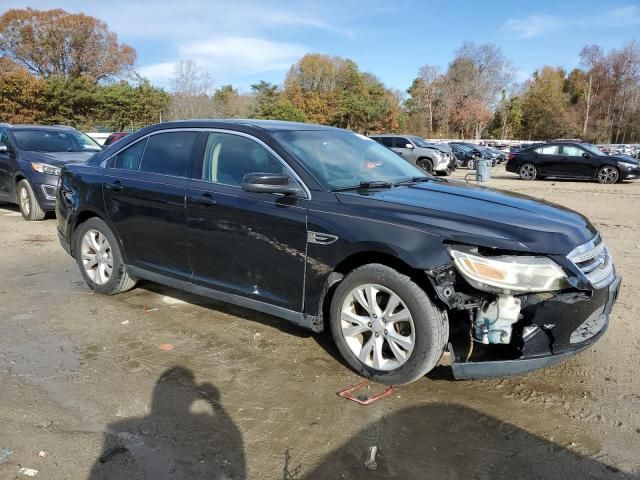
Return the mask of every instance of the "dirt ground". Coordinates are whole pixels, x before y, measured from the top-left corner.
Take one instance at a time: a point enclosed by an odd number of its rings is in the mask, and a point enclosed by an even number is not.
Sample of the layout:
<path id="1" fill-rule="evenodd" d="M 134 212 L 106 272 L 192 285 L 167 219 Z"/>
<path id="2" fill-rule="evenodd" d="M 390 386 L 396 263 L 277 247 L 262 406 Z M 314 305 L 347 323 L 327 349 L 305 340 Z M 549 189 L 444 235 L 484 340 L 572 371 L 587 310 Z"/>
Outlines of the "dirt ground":
<path id="1" fill-rule="evenodd" d="M 412 385 L 396 388 L 391 396 L 365 408 L 336 396 L 337 390 L 361 380 L 341 363 L 327 335 L 314 335 L 278 319 L 203 299 L 150 283 L 113 298 L 95 295 L 86 287 L 74 262 L 59 246 L 53 218 L 37 223 L 25 223 L 13 206 L 0 205 L 0 479 L 26 478 L 24 468 L 38 469 L 37 479 L 151 478 L 352 479 L 399 478 L 467 479 L 640 478 L 640 241 L 640 182 L 614 185 L 560 181 L 522 182 L 498 166 L 489 185 L 550 200 L 586 214 L 603 234 L 624 282 L 608 333 L 596 346 L 563 364 L 520 377 L 483 381 L 454 382 L 445 366 Z M 371 446 L 377 446 L 376 471 L 364 466 Z"/>

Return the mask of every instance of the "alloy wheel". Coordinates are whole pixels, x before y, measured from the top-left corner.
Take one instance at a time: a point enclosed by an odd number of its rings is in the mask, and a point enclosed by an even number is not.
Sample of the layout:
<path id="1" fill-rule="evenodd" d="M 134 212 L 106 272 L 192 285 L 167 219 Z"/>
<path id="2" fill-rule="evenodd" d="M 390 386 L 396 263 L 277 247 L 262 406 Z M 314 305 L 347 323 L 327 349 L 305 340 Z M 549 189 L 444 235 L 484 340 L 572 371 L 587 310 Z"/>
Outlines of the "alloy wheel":
<path id="1" fill-rule="evenodd" d="M 110 244 L 103 233 L 95 229 L 91 229 L 86 232 L 82 240 L 81 249 L 81 257 L 83 266 L 88 277 L 97 285 L 102 285 L 108 282 L 111 278 L 113 271 L 113 256 Z"/>
<path id="2" fill-rule="evenodd" d="M 536 179 L 537 171 L 534 165 L 530 164 L 525 164 L 520 167 L 519 173 L 521 178 L 525 180 L 532 180 Z"/>
<path id="3" fill-rule="evenodd" d="M 406 305 L 396 293 L 386 287 L 376 284 L 363 284 L 353 289 L 346 297 L 343 303 L 340 315 L 340 324 L 343 337 L 354 355 L 364 364 L 377 370 L 388 371 L 395 370 L 404 364 L 410 357 L 413 351 L 415 343 L 415 328 L 412 316 Z"/>
<path id="4" fill-rule="evenodd" d="M 619 177 L 619 174 L 616 168 L 614 167 L 605 166 L 600 169 L 598 173 L 598 180 L 602 183 L 609 184 L 613 184 L 617 182 Z"/>
<path id="5" fill-rule="evenodd" d="M 21 189 L 20 187 L 19 197 L 20 207 L 25 216 L 29 217 L 30 211 L 30 201 L 29 194 L 26 188 L 22 187 Z"/>

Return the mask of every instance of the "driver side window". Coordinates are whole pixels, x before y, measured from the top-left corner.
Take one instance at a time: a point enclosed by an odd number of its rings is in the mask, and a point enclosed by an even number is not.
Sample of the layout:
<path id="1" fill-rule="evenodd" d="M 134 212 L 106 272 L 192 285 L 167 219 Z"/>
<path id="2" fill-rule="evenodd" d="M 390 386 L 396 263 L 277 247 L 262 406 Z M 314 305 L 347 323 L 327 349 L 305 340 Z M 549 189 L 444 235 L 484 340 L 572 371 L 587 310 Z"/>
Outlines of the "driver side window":
<path id="1" fill-rule="evenodd" d="M 251 139 L 238 135 L 215 132 L 209 134 L 204 156 L 202 178 L 206 181 L 241 187 L 244 176 L 250 173 L 263 173 L 286 174 L 284 167 L 266 148 Z"/>
<path id="2" fill-rule="evenodd" d="M 566 145 L 562 146 L 562 154 L 567 156 L 576 157 L 581 157 L 584 152 L 583 150 L 578 147 L 570 145 Z"/>

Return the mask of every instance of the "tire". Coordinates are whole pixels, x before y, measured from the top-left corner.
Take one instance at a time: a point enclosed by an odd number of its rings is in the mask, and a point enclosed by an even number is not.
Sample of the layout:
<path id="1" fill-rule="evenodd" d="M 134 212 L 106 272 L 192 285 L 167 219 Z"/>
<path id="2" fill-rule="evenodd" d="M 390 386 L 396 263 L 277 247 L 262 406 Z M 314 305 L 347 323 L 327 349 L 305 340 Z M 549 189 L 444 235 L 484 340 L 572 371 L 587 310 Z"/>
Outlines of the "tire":
<path id="1" fill-rule="evenodd" d="M 614 184 L 620 181 L 620 177 L 618 169 L 615 167 L 606 165 L 599 168 L 596 177 L 599 183 L 604 184 Z"/>
<path id="2" fill-rule="evenodd" d="M 379 264 L 368 264 L 350 272 L 338 286 L 332 299 L 330 324 L 333 338 L 342 356 L 353 370 L 367 379 L 390 385 L 398 385 L 410 383 L 422 377 L 434 367 L 442 355 L 448 339 L 449 329 L 447 316 L 434 305 L 425 291 L 408 277 L 387 266 Z M 376 300 L 377 314 L 369 314 L 353 293 L 359 291 L 363 302 L 367 303 L 367 290 L 374 288 L 378 291 L 372 295 Z M 392 312 L 385 312 L 393 295 L 401 300 Z M 392 342 L 399 354 L 393 353 Z M 410 349 L 404 346 L 413 341 Z M 402 315 L 409 319 L 402 322 Z M 397 339 L 403 343 L 394 343 Z M 380 345 L 379 349 L 372 345 Z"/>
<path id="3" fill-rule="evenodd" d="M 417 166 L 424 170 L 425 171 L 430 174 L 433 174 L 433 165 L 431 161 L 423 158 L 424 159 L 419 159 L 417 162 Z"/>
<path id="4" fill-rule="evenodd" d="M 471 169 L 475 169 L 475 163 L 476 165 L 475 159 L 468 159 L 465 164 L 466 168 Z"/>
<path id="5" fill-rule="evenodd" d="M 537 168 L 533 164 L 529 163 L 525 163 L 519 167 L 518 172 L 519 175 L 522 180 L 531 181 L 535 180 L 537 178 L 538 174 Z"/>
<path id="6" fill-rule="evenodd" d="M 25 178 L 17 184 L 16 193 L 17 200 L 20 211 L 24 219 L 28 221 L 40 221 L 44 219 L 46 215 L 40 206 L 34 191 L 30 183 Z"/>
<path id="7" fill-rule="evenodd" d="M 106 223 L 98 217 L 92 217 L 77 227 L 73 238 L 76 261 L 85 281 L 91 289 L 97 293 L 108 295 L 112 295 L 125 292 L 133 288 L 136 284 L 136 280 L 129 275 L 116 238 Z M 94 242 L 89 239 L 93 238 Z M 101 256 L 101 260 L 97 260 Z"/>

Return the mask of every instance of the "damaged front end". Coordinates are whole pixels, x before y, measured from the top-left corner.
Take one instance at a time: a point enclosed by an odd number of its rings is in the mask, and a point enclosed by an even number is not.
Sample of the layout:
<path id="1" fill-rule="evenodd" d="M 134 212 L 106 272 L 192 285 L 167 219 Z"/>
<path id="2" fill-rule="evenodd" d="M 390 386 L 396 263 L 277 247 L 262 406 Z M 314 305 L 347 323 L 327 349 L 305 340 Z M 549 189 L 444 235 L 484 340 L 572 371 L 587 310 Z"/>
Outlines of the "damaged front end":
<path id="1" fill-rule="evenodd" d="M 612 307 L 618 295 L 621 279 L 616 275 L 612 260 L 602 239 L 597 235 L 591 241 L 578 247 L 566 256 L 523 255 L 477 247 L 449 245 L 452 263 L 426 272 L 431 283 L 440 300 L 447 308 L 450 321 L 449 349 L 454 377 L 458 379 L 484 378 L 519 374 L 558 363 L 590 346 L 605 333 Z"/>

